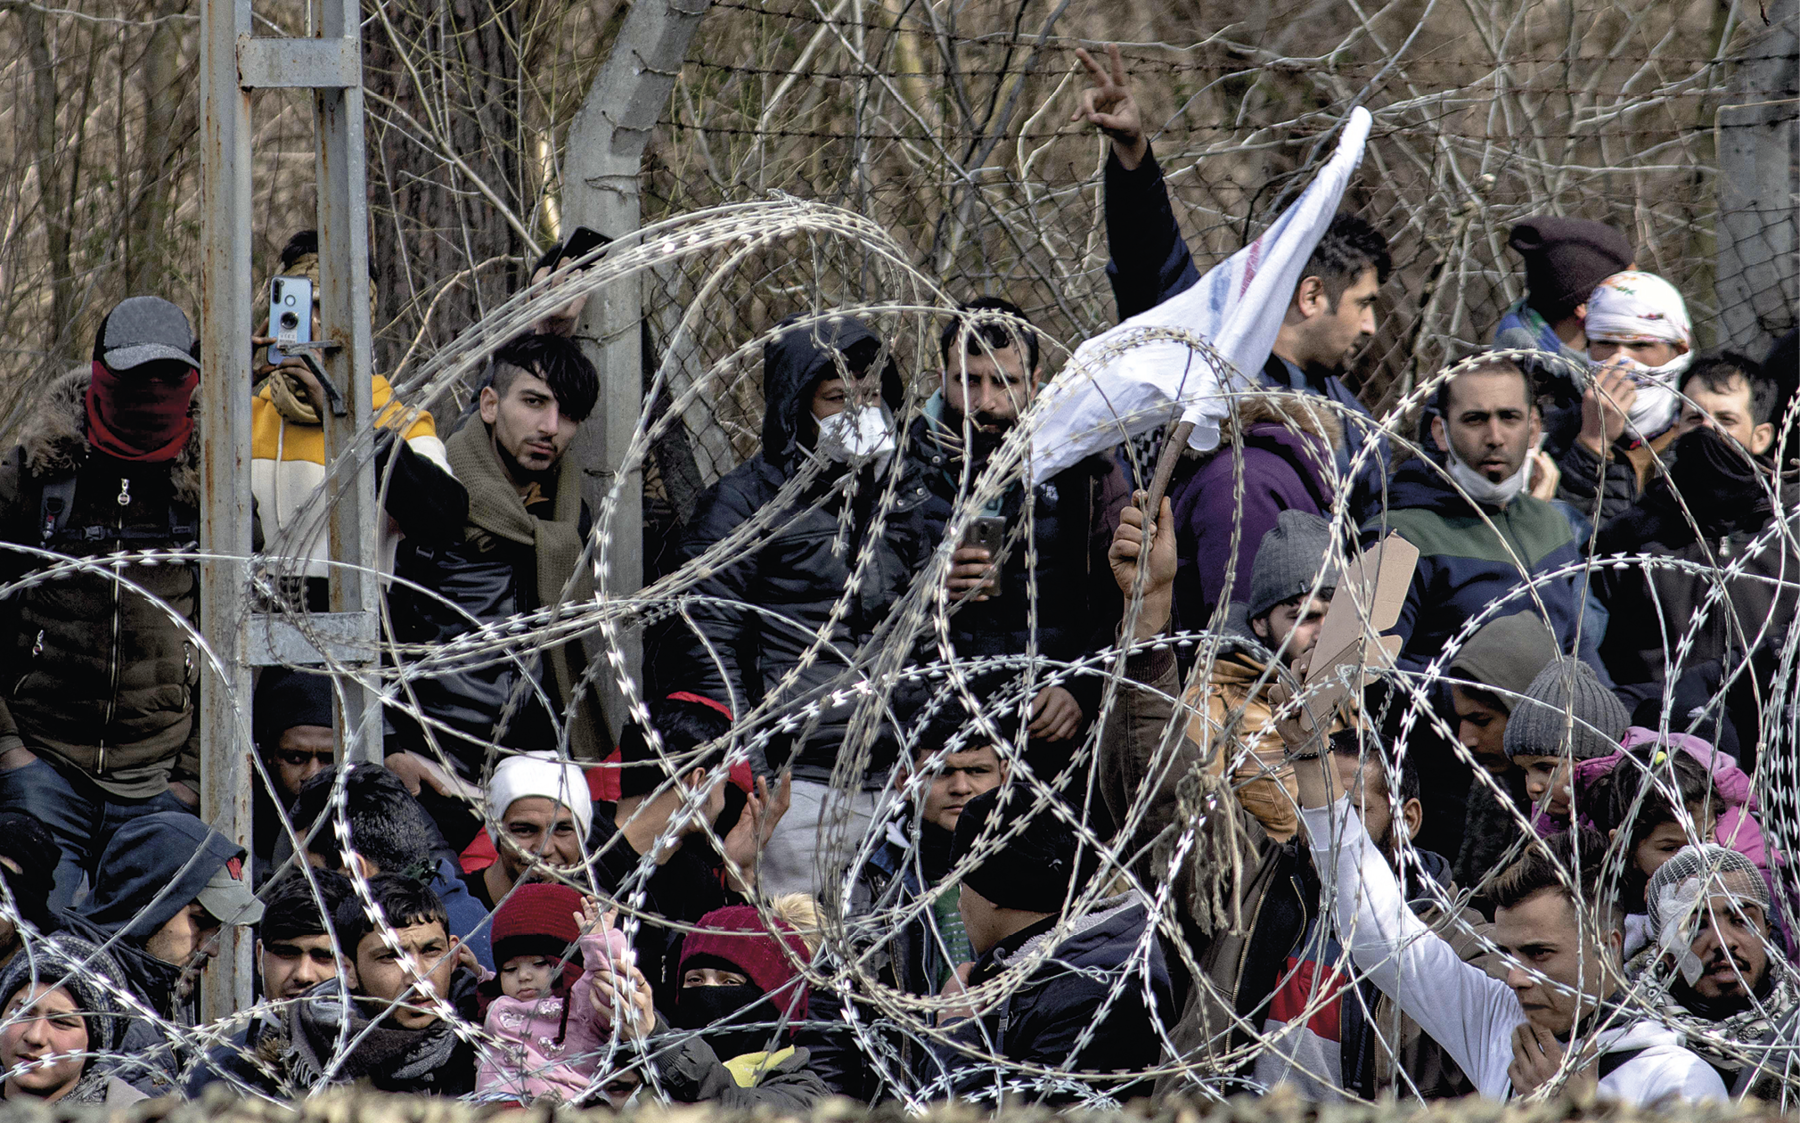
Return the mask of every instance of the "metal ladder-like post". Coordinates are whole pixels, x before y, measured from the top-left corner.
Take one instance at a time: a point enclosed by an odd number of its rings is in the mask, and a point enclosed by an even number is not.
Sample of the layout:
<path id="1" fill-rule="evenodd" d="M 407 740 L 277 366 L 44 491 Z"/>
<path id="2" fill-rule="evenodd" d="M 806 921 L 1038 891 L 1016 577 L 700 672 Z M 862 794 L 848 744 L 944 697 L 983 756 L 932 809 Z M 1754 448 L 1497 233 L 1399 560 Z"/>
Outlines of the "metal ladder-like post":
<path id="1" fill-rule="evenodd" d="M 312 642 L 318 638 L 336 664 L 371 666 L 377 639 L 376 500 L 373 457 L 365 454 L 354 468 L 337 462 L 372 416 L 371 342 L 361 48 L 357 6 L 344 0 L 321 0 L 317 38 L 253 38 L 249 0 L 202 0 L 202 376 L 200 386 L 203 438 L 201 546 L 208 559 L 200 566 L 202 634 L 226 667 L 222 678 L 206 674 L 201 707 L 202 813 L 213 827 L 248 848 L 253 775 L 249 717 L 252 666 L 329 661 Z M 289 620 L 254 613 L 249 584 L 251 537 L 249 381 L 254 300 L 251 266 L 251 90 L 306 87 L 314 91 L 317 165 L 321 335 L 316 351 L 324 372 L 348 406 L 342 418 L 329 411 L 323 420 L 326 465 L 332 467 L 329 532 L 332 567 L 330 613 L 308 617 L 304 633 Z M 339 760 L 382 759 L 380 707 L 374 694 L 346 675 L 339 680 Z M 205 996 L 206 1017 L 214 1019 L 249 1008 L 253 994 L 252 942 L 238 930 L 229 930 Z"/>

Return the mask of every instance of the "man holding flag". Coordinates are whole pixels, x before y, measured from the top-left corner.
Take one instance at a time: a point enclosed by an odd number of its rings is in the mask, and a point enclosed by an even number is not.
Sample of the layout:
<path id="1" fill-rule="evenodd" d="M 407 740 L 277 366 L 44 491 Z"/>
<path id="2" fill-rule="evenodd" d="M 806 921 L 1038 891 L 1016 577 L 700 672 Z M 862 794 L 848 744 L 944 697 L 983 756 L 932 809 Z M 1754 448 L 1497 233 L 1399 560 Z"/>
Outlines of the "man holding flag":
<path id="1" fill-rule="evenodd" d="M 1354 516 L 1365 518 L 1379 508 L 1390 457 L 1386 440 L 1375 431 L 1375 420 L 1343 378 L 1350 355 L 1375 331 L 1374 302 L 1392 267 L 1386 238 L 1360 217 L 1339 213 L 1316 241 L 1290 293 L 1274 294 L 1286 304 L 1273 344 L 1258 363 L 1260 370 L 1239 369 L 1266 388 L 1320 396 L 1334 403 L 1346 437 L 1337 455 L 1338 493 L 1349 498 Z M 1094 81 L 1074 118 L 1096 124 L 1112 141 L 1105 176 L 1105 213 L 1111 257 L 1107 269 L 1122 322 L 1140 315 L 1196 285 L 1201 279 L 1173 214 L 1162 173 L 1150 149 L 1117 47 L 1109 46 L 1109 68 L 1103 68 L 1085 49 L 1076 52 Z"/>

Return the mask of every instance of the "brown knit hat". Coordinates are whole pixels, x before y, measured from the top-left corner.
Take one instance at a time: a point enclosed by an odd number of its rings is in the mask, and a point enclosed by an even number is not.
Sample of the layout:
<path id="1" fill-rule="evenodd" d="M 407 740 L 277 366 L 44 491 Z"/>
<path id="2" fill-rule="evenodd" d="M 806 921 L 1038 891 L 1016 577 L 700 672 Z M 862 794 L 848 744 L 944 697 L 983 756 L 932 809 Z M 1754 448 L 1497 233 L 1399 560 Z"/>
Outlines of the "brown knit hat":
<path id="1" fill-rule="evenodd" d="M 1633 260 L 1633 249 L 1624 234 L 1607 224 L 1591 220 L 1547 216 L 1528 219 L 1513 226 L 1508 244 L 1525 259 L 1529 305 L 1550 320 L 1563 317 L 1580 304 L 1600 281 L 1629 267 Z"/>

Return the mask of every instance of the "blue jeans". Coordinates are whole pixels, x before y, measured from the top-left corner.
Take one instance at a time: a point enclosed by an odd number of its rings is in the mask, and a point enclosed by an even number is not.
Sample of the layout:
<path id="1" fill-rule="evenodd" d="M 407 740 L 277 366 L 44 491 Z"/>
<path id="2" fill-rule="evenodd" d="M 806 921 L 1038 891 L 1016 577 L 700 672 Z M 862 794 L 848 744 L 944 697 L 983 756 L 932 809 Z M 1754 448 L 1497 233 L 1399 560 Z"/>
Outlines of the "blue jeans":
<path id="1" fill-rule="evenodd" d="M 62 851 L 49 904 L 54 912 L 69 907 L 85 874 L 92 876 L 106 845 L 121 826 L 141 815 L 164 811 L 193 812 L 168 790 L 148 799 L 130 800 L 111 795 L 80 774 L 73 775 L 41 758 L 22 767 L 0 772 L 0 810 L 27 812 L 46 824 Z"/>

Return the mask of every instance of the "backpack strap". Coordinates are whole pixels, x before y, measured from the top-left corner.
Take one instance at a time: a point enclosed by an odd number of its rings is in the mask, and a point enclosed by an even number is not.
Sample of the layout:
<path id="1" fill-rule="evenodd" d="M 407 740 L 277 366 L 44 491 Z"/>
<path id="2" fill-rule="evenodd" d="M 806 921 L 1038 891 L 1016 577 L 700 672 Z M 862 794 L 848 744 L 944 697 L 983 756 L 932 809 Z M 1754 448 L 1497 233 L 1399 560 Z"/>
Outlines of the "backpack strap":
<path id="1" fill-rule="evenodd" d="M 1607 1053 L 1600 1056 L 1597 1063 L 1597 1074 L 1599 1079 L 1604 1079 L 1612 1074 L 1624 1065 L 1648 1050 L 1641 1048 Z"/>
<path id="2" fill-rule="evenodd" d="M 68 520 L 72 508 L 76 490 L 77 478 L 74 472 L 45 481 L 41 486 L 38 523 L 41 544 L 46 545 L 62 531 Z"/>

